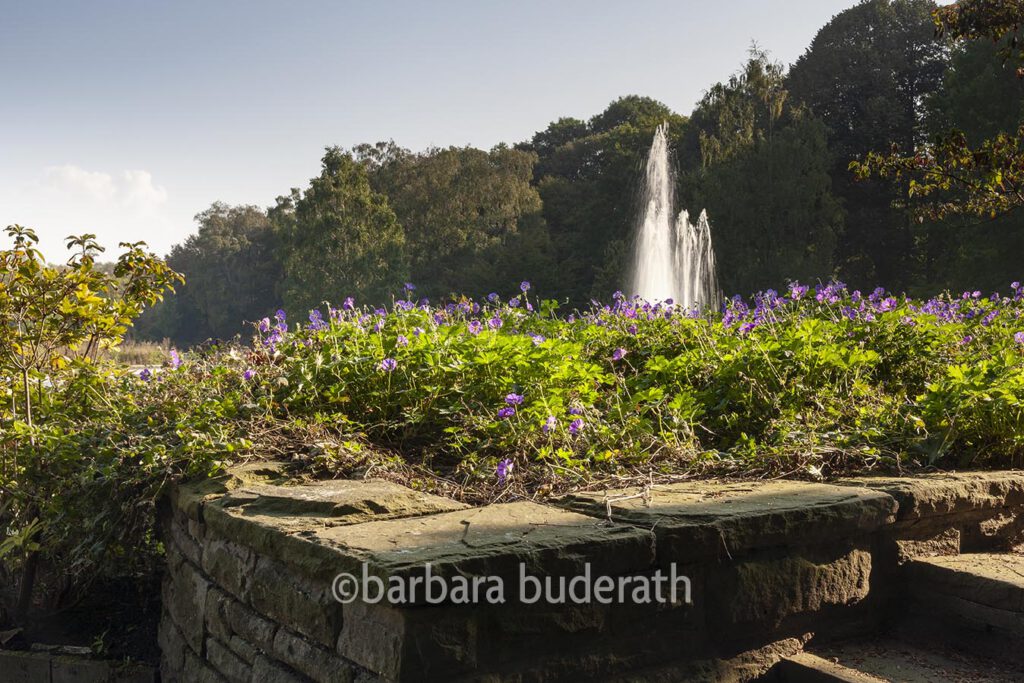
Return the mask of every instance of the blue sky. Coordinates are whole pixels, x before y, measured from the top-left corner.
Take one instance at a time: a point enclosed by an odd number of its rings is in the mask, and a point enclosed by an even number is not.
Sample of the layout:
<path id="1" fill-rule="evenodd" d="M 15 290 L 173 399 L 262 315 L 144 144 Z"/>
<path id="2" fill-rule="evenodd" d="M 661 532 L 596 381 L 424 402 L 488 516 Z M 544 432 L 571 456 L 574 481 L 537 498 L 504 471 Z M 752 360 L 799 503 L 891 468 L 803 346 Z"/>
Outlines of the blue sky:
<path id="1" fill-rule="evenodd" d="M 732 0 L 721 2 L 674 0 L 547 0 L 399 2 L 126 0 L 54 1 L 0 0 L 0 225 L 18 222 L 38 229 L 48 258 L 63 258 L 62 238 L 70 233 L 93 232 L 112 250 L 118 241 L 144 239 L 160 254 L 195 230 L 192 217 L 215 201 L 264 205 L 316 174 L 323 147 L 391 139 L 408 148 L 469 144 L 481 147 L 524 140 L 559 116 L 591 117 L 619 95 L 640 94 L 658 99 L 686 115 L 708 87 L 738 69 L 753 40 L 788 65 L 802 53 L 820 27 L 855 0 Z"/>

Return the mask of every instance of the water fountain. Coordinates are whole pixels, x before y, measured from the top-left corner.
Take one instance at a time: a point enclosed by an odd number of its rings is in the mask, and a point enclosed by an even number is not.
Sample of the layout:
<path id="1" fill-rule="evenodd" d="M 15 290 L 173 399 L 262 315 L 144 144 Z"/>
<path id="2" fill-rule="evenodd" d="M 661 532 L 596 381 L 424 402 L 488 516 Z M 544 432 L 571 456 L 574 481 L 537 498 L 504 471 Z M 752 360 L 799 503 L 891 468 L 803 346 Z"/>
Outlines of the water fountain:
<path id="1" fill-rule="evenodd" d="M 691 222 L 687 210 L 675 215 L 675 179 L 670 159 L 667 122 L 657 128 L 646 165 L 643 192 L 643 212 L 638 227 L 630 281 L 631 294 L 640 296 L 649 301 L 665 301 L 671 299 L 677 304 L 687 308 L 717 307 L 721 302 L 707 212 L 702 212 L 695 224 Z"/>

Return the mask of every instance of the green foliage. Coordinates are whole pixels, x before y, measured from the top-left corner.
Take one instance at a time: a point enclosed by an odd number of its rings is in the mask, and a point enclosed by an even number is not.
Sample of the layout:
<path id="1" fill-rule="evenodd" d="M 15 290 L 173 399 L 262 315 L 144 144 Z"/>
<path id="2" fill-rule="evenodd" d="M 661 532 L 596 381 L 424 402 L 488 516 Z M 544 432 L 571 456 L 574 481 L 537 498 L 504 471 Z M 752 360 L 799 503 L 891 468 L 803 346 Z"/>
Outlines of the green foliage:
<path id="1" fill-rule="evenodd" d="M 167 259 L 168 265 L 184 275 L 187 283 L 165 303 L 149 311 L 138 324 L 141 333 L 157 339 L 173 335 L 180 344 L 195 344 L 210 338 L 227 339 L 243 332 L 245 323 L 257 320 L 279 305 L 276 288 L 282 277 L 280 237 L 266 211 L 253 206 L 228 206 L 222 203 L 216 203 L 195 217 L 200 229 L 182 244 L 174 247 Z"/>
<path id="2" fill-rule="evenodd" d="M 117 346 L 134 320 L 146 306 L 154 305 L 182 277 L 144 249 L 144 243 L 122 244 L 125 249 L 111 273 L 95 264 L 96 256 L 102 251 L 91 234 L 67 239 L 73 254 L 64 267 L 48 266 L 37 249 L 34 231 L 14 224 L 4 231 L 14 244 L 0 253 L 0 377 L 4 391 L 0 405 L 0 530 L 4 539 L 0 548 L 6 576 L 12 559 L 24 560 L 15 613 L 22 618 L 32 601 L 40 547 L 52 548 L 63 535 L 80 537 L 80 528 L 69 529 L 62 527 L 69 518 L 77 526 L 85 521 L 68 513 L 79 502 L 64 498 L 73 479 L 81 475 L 82 450 L 62 452 L 60 448 L 75 422 L 67 422 L 66 403 L 57 397 L 63 391 L 74 400 L 90 400 L 96 387 L 77 383 L 82 376 L 96 376 L 98 354 Z M 64 425 L 53 431 L 53 416 Z M 64 461 L 71 472 L 60 471 Z"/>
<path id="3" fill-rule="evenodd" d="M 962 132 L 954 131 L 939 137 L 930 145 L 911 156 L 903 156 L 895 146 L 890 154 L 871 152 L 861 161 L 853 161 L 850 166 L 858 178 L 866 179 L 875 176 L 905 184 L 908 199 L 921 198 L 925 200 L 917 209 L 919 216 L 937 220 L 956 214 L 970 214 L 993 218 L 1024 205 L 1024 123 L 1015 134 L 1002 133 L 976 147 L 971 146 Z"/>
<path id="4" fill-rule="evenodd" d="M 578 305 L 624 283 L 628 250 L 625 245 L 631 240 L 637 209 L 637 193 L 640 175 L 656 127 L 665 121 L 669 123 L 670 138 L 676 143 L 680 143 L 687 120 L 656 100 L 629 95 L 616 101 L 585 124 L 577 119 L 560 119 L 519 147 L 538 154 L 535 176 L 536 187 L 543 202 L 543 215 L 551 235 L 555 261 L 558 265 L 557 277 L 550 286 L 560 297 Z"/>
<path id="5" fill-rule="evenodd" d="M 880 281 L 899 289 L 911 285 L 917 276 L 914 226 L 904 212 L 892 208 L 895 192 L 885 183 L 856 183 L 847 171 L 850 160 L 868 150 L 883 148 L 896 141 L 909 148 L 924 138 L 925 131 L 920 102 L 939 89 L 946 66 L 947 46 L 935 40 L 931 0 L 867 0 L 839 14 L 818 32 L 807 52 L 796 61 L 786 79 L 792 98 L 805 103 L 816 117 L 823 121 L 829 132 L 828 144 L 831 151 L 833 190 L 846 210 L 845 230 L 840 234 L 834 261 L 844 279 L 864 287 Z"/>
<path id="6" fill-rule="evenodd" d="M 687 136 L 699 143 L 701 165 L 682 177 L 681 187 L 690 207 L 707 209 L 712 220 L 721 281 L 726 291 L 754 291 L 788 279 L 817 279 L 830 276 L 836 237 L 842 226 L 842 212 L 831 192 L 830 159 L 824 126 L 788 97 L 781 65 L 772 63 L 764 53 L 754 51 L 744 69 L 725 83 L 713 86 L 695 110 Z"/>
<path id="7" fill-rule="evenodd" d="M 308 310 L 346 291 L 355 291 L 375 301 L 385 301 L 407 278 L 407 259 L 402 228 L 384 196 L 371 189 L 365 166 L 354 160 L 351 155 L 337 148 L 330 148 L 323 158 L 321 175 L 313 179 L 309 188 L 295 200 L 293 207 L 280 207 L 276 215 L 283 225 L 287 254 L 284 261 L 283 299 L 289 307 L 298 310 Z"/>
<path id="8" fill-rule="evenodd" d="M 373 148 L 364 148 L 365 157 L 371 164 L 370 183 L 386 197 L 404 230 L 406 251 L 409 255 L 411 279 L 420 285 L 419 295 L 435 298 L 465 291 L 484 294 L 499 286 L 501 273 L 496 273 L 491 265 L 492 255 L 511 255 L 512 245 L 523 224 L 539 216 L 541 206 L 540 197 L 531 183 L 536 156 L 501 145 L 489 152 L 468 147 L 460 148 L 432 149 L 416 154 L 393 148 L 385 158 L 371 153 L 384 149 L 386 144 Z M 519 272 L 537 272 L 540 264 L 522 264 L 528 269 Z"/>
<path id="9" fill-rule="evenodd" d="M 1019 42 L 1016 35 L 1024 22 L 1024 8 L 1018 0 L 961 0 L 948 6 L 936 8 L 934 15 L 938 33 L 956 40 L 987 39 L 997 43 L 1011 36 L 1000 48 L 1000 55 L 1007 60 L 1011 59 L 1024 60 L 1024 47 Z M 1024 76 L 1024 70 L 1019 70 L 1018 75 Z"/>
<path id="10" fill-rule="evenodd" d="M 750 305 L 734 300 L 726 314 L 701 317 L 627 301 L 563 319 L 551 315 L 554 306 L 523 293 L 503 304 L 467 301 L 444 308 L 399 306 L 390 313 L 360 309 L 332 310 L 327 322 L 288 332 L 272 329 L 255 343 L 267 360 L 257 367 L 252 391 L 279 416 L 338 425 L 345 437 L 390 452 L 486 497 L 493 487 L 495 462 L 510 457 L 526 487 L 568 486 L 576 480 L 646 471 L 780 473 L 794 470 L 824 474 L 949 463 L 1006 466 L 1024 457 L 1024 391 L 1024 297 L 1018 285 L 1010 298 L 940 297 L 927 302 L 891 297 L 880 290 L 867 297 L 833 283 L 810 293 L 794 284 L 786 298 L 768 291 Z"/>

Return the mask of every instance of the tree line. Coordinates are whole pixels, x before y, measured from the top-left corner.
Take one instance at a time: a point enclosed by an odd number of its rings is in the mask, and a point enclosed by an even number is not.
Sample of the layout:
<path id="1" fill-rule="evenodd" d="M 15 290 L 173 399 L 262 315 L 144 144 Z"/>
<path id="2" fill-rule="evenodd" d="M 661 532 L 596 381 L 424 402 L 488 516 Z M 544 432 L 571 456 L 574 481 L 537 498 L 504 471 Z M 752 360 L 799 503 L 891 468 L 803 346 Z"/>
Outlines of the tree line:
<path id="1" fill-rule="evenodd" d="M 232 336 L 279 307 L 303 319 L 308 310 L 353 296 L 361 303 L 384 304 L 414 283 L 416 297 L 436 301 L 463 294 L 482 296 L 528 277 L 542 295 L 577 307 L 592 298 L 607 299 L 625 280 L 643 165 L 655 128 L 667 120 L 677 168 L 678 193 L 685 208 L 709 211 L 723 288 L 729 294 L 782 286 L 789 280 L 842 279 L 855 289 L 879 286 L 920 294 L 946 288 L 995 289 L 1019 277 L 1024 243 L 1024 217 L 1013 212 L 993 216 L 924 216 L 907 205 L 904 192 L 888 180 L 854 175 L 849 164 L 875 150 L 912 150 L 952 127 L 976 143 L 1021 124 L 1024 88 L 1013 61 L 1002 57 L 1012 36 L 952 42 L 936 33 L 931 0 L 867 0 L 833 17 L 794 65 L 786 69 L 756 47 L 732 77 L 711 87 L 687 117 L 650 98 L 626 95 L 590 119 L 560 118 L 525 142 L 483 150 L 464 146 L 411 151 L 390 142 L 326 149 L 318 177 L 278 198 L 272 207 L 214 205 L 197 216 L 198 232 L 171 250 L 167 264 L 187 277 L 185 286 L 139 320 L 136 335 L 188 344 Z"/>

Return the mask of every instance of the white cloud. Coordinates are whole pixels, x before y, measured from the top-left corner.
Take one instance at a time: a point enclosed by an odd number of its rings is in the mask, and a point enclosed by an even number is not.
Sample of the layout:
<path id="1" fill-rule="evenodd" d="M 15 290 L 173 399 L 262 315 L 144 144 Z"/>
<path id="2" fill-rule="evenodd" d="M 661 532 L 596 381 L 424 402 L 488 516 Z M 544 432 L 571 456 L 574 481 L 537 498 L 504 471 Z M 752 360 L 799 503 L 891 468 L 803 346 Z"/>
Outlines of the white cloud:
<path id="1" fill-rule="evenodd" d="M 123 182 L 122 195 L 122 200 L 125 204 L 139 207 L 145 209 L 151 209 L 167 203 L 167 192 L 162 186 L 154 186 L 152 176 L 148 171 L 140 170 L 125 170 L 122 175 Z"/>
<path id="2" fill-rule="evenodd" d="M 144 170 L 124 170 L 116 177 L 108 173 L 97 171 L 89 171 L 72 164 L 48 167 L 44 170 L 42 187 L 56 192 L 71 201 L 86 199 L 102 206 L 132 207 L 144 211 L 150 211 L 167 202 L 168 194 L 165 188 L 154 185 L 152 174 Z"/>
<path id="3" fill-rule="evenodd" d="M 113 178 L 108 174 L 100 172 L 91 172 L 71 164 L 66 164 L 61 166 L 52 166 L 45 169 L 43 177 L 43 184 L 59 191 L 79 194 L 101 203 L 113 200 L 117 193 Z"/>
<path id="4" fill-rule="evenodd" d="M 93 233 L 108 251 L 103 258 L 116 258 L 119 242 L 146 241 L 152 250 L 163 255 L 188 227 L 190 221 L 173 220 L 168 189 L 156 183 L 152 174 L 148 170 L 134 169 L 111 172 L 87 169 L 71 163 L 46 167 L 32 180 L 20 183 L 0 177 L 0 226 L 15 223 L 33 227 L 40 236 L 40 247 L 49 260 L 62 261 L 66 258 L 65 238 L 71 234 Z"/>

